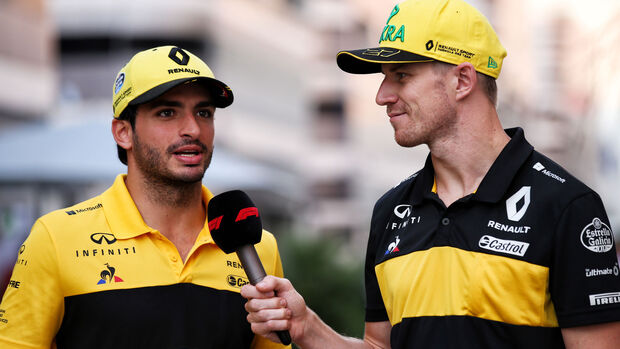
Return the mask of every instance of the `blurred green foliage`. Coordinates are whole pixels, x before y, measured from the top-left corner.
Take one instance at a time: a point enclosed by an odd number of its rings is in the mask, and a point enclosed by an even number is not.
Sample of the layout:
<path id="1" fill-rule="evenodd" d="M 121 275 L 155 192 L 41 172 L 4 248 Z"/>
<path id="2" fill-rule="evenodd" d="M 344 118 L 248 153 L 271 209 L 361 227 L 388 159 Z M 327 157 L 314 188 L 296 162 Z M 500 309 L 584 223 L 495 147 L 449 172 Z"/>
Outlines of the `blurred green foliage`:
<path id="1" fill-rule="evenodd" d="M 291 234 L 284 237 L 279 237 L 278 242 L 283 264 L 285 277 L 289 279 L 297 290 L 304 298 L 308 306 L 319 315 L 321 319 L 339 333 L 348 336 L 362 338 L 364 330 L 364 310 L 363 261 L 355 251 L 348 251 L 350 246 L 332 238 L 307 238 L 291 237 L 295 234 Z"/>

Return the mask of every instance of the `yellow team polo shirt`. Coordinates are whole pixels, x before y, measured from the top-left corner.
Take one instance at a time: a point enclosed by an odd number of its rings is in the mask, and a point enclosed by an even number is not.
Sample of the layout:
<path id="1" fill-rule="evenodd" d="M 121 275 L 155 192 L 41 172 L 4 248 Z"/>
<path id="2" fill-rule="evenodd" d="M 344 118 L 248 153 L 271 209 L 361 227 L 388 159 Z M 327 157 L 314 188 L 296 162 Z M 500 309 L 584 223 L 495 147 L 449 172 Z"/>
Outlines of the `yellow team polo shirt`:
<path id="1" fill-rule="evenodd" d="M 112 186 L 100 195 L 71 207 L 51 212 L 38 219 L 20 250 L 11 280 L 0 307 L 0 348 L 9 348 L 176 348 L 281 348 L 285 347 L 253 334 L 246 320 L 245 301 L 240 295 L 240 289 L 248 280 L 236 254 L 224 254 L 212 240 L 206 221 L 184 263 L 175 246 L 159 232 L 145 224 L 124 183 L 125 175 L 119 175 Z M 283 272 L 276 241 L 271 233 L 263 231 L 261 242 L 255 246 L 267 274 L 282 276 Z M 203 199 L 206 204 L 214 196 L 203 186 Z"/>

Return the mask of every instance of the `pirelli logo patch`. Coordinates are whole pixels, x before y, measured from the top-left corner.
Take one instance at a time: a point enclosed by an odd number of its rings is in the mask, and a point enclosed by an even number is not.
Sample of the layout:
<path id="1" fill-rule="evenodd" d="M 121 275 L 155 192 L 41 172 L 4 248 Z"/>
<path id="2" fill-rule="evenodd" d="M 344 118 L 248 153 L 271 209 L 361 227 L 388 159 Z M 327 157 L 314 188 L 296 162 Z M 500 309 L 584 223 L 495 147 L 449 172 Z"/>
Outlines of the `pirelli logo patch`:
<path id="1" fill-rule="evenodd" d="M 589 295 L 590 305 L 593 306 L 611 304 L 620 303 L 620 292 L 613 292 L 609 293 L 597 294 Z"/>

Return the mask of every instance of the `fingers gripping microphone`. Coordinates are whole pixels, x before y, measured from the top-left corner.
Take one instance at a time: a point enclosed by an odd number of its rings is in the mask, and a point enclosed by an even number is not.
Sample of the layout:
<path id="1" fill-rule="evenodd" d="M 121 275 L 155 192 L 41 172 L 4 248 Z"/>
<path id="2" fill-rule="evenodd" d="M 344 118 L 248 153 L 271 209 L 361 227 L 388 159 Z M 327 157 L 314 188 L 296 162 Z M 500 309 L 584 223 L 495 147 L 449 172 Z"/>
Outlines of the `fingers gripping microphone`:
<path id="1" fill-rule="evenodd" d="M 258 255 L 254 247 L 256 243 L 260 242 L 262 234 L 262 225 L 258 210 L 247 194 L 239 190 L 232 190 L 213 197 L 209 202 L 207 211 L 209 228 L 214 241 L 227 255 L 235 251 L 251 284 L 255 285 L 264 278 L 266 274 Z M 291 343 L 290 334 L 286 331 L 275 331 L 281 342 L 286 345 Z"/>

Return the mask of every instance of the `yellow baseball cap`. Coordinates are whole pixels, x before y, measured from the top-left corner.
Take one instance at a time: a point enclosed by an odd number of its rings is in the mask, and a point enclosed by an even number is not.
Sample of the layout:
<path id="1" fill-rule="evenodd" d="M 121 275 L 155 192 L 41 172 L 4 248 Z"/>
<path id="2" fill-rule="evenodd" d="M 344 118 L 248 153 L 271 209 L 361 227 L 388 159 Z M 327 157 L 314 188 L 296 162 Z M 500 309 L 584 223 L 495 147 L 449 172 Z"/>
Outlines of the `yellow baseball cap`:
<path id="1" fill-rule="evenodd" d="M 435 60 L 457 65 L 464 62 L 471 62 L 477 71 L 495 78 L 499 76 L 503 60 L 507 53 L 487 19 L 476 9 L 462 0 L 408 0 L 396 5 L 391 12 L 379 39 L 379 47 L 355 50 L 340 51 L 337 56 L 337 64 L 343 71 L 355 74 L 364 74 L 381 72 L 381 63 L 403 63 L 426 62 Z"/>
<path id="2" fill-rule="evenodd" d="M 204 83 L 210 90 L 216 107 L 224 108 L 233 103 L 233 94 L 231 89 L 224 83 L 216 79 L 210 68 L 199 58 L 190 52 L 175 46 L 161 46 L 136 53 L 117 75 L 113 88 L 113 107 L 114 117 L 118 118 L 124 109 L 129 105 L 138 105 L 149 101 L 161 95 L 170 89 L 182 83 L 197 81 Z"/>

